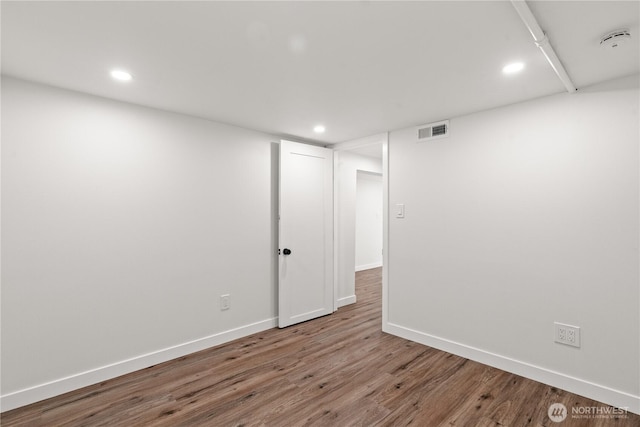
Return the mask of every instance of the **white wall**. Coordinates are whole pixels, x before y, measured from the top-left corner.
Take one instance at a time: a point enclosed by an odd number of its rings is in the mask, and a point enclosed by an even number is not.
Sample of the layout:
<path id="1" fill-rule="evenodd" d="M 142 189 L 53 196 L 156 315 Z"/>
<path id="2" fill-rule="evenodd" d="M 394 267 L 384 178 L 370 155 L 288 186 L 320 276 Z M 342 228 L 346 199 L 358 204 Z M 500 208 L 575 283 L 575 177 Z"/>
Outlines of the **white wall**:
<path id="1" fill-rule="evenodd" d="M 383 232 L 382 202 L 383 194 L 382 175 L 358 170 L 357 175 L 355 237 L 355 271 L 359 271 L 382 266 Z"/>
<path id="2" fill-rule="evenodd" d="M 2 396 L 3 410 L 207 347 L 258 330 L 274 326 L 277 313 L 275 271 L 275 205 L 272 136 L 198 119 L 11 79 L 2 78 Z M 231 293 L 231 310 L 219 311 L 219 295 Z"/>
<path id="3" fill-rule="evenodd" d="M 336 223 L 337 257 L 337 278 L 336 283 L 339 306 L 356 302 L 355 289 L 355 234 L 357 170 L 382 173 L 382 163 L 381 159 L 355 154 L 348 151 L 336 151 L 334 155 L 336 159 L 336 181 L 335 185 L 337 213 Z"/>
<path id="4" fill-rule="evenodd" d="M 390 218 L 388 323 L 386 330 L 610 403 L 640 410 L 639 246 L 639 96 L 637 75 L 570 94 L 565 93 L 450 120 L 450 138 L 416 144 L 414 128 L 391 132 L 389 147 L 390 209 L 397 203 L 406 204 L 406 219 Z M 582 347 L 577 349 L 552 342 L 554 320 L 582 327 Z"/>

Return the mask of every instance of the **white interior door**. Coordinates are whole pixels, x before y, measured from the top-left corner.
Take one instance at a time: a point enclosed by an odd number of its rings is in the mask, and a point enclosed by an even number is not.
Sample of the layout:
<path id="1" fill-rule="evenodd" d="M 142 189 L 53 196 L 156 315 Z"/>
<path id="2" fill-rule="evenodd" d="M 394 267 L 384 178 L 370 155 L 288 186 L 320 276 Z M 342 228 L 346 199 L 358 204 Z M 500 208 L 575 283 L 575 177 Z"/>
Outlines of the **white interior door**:
<path id="1" fill-rule="evenodd" d="M 329 149 L 287 141 L 280 141 L 280 173 L 279 274 L 279 327 L 284 327 L 332 313 L 334 305 L 333 272 L 333 151 Z"/>

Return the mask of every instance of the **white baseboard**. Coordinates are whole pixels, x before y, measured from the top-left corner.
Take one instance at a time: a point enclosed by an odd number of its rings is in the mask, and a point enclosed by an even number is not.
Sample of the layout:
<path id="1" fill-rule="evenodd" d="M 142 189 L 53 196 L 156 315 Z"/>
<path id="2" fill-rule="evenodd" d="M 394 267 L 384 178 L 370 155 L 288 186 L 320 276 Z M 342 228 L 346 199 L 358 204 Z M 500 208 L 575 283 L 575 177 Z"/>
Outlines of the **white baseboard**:
<path id="1" fill-rule="evenodd" d="M 367 264 L 354 267 L 356 272 L 371 269 L 381 267 L 383 266 L 382 262 L 378 262 L 378 263 Z"/>
<path id="2" fill-rule="evenodd" d="M 338 308 L 341 307 L 351 304 L 355 303 L 356 301 L 356 295 L 351 295 L 351 296 L 340 298 L 338 299 L 337 304 Z"/>
<path id="3" fill-rule="evenodd" d="M 512 373 L 598 401 L 619 408 L 624 408 L 633 413 L 640 414 L 640 397 L 631 394 L 543 368 L 510 358 L 451 341 L 388 322 L 383 327 L 383 331 L 412 341 L 450 353 Z"/>
<path id="4" fill-rule="evenodd" d="M 33 403 L 126 374 L 177 358 L 259 332 L 276 327 L 278 318 L 272 318 L 215 334 L 195 340 L 132 358 L 49 382 L 0 396 L 0 411 L 3 412 Z"/>

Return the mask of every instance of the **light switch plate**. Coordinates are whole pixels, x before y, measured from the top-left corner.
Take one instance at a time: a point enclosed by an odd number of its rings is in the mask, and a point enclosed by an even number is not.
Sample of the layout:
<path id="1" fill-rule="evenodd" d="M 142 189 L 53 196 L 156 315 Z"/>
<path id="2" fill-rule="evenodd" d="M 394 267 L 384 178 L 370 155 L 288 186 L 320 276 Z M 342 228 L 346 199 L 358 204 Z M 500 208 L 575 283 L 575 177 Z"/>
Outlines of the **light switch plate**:
<path id="1" fill-rule="evenodd" d="M 396 204 L 396 218 L 404 218 L 405 216 L 405 205 L 403 204 Z"/>

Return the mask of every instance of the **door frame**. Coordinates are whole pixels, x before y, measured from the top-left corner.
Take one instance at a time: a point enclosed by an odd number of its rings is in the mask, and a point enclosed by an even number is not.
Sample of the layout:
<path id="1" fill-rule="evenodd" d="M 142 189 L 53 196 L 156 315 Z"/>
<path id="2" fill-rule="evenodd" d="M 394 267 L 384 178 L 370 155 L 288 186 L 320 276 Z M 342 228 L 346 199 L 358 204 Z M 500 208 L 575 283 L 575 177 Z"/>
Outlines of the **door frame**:
<path id="1" fill-rule="evenodd" d="M 388 201 L 389 185 L 389 132 L 382 133 L 359 139 L 336 144 L 332 147 L 335 152 L 348 151 L 363 147 L 382 144 L 382 170 L 383 192 L 383 264 L 382 287 L 382 326 L 386 325 L 387 321 L 389 254 L 389 205 Z M 334 234 L 333 238 L 334 246 L 334 312 L 338 310 L 338 287 L 339 273 L 338 268 L 340 255 L 338 231 L 340 227 L 339 218 L 338 181 L 339 165 L 339 155 L 334 155 Z"/>

